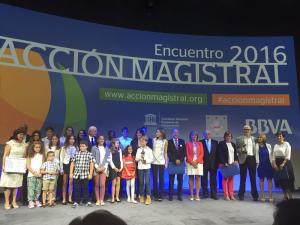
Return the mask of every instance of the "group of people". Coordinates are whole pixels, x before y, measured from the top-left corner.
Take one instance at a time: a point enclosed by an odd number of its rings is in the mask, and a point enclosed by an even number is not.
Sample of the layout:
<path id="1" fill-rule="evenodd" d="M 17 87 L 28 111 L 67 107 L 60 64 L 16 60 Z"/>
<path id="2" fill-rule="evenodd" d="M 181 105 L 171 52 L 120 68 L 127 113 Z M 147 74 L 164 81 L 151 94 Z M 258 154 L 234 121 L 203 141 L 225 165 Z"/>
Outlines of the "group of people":
<path id="1" fill-rule="evenodd" d="M 120 202 L 122 193 L 122 180 L 126 181 L 127 202 L 138 203 L 151 204 L 150 171 L 152 169 L 153 189 L 153 197 L 155 201 L 162 201 L 164 190 L 164 174 L 166 168 L 169 176 L 169 200 L 173 201 L 175 175 L 177 179 L 177 200 L 182 201 L 183 176 L 186 172 L 189 178 L 190 200 L 200 201 L 200 186 L 202 186 L 203 198 L 211 198 L 217 200 L 217 172 L 220 168 L 222 172 L 222 185 L 225 200 L 235 200 L 233 185 L 233 176 L 240 173 L 240 186 L 238 194 L 239 200 L 244 200 L 246 177 L 249 170 L 251 186 L 251 193 L 254 201 L 259 201 L 259 196 L 256 185 L 256 172 L 260 180 L 260 201 L 266 201 L 264 193 L 264 180 L 267 179 L 269 190 L 269 202 L 273 201 L 272 193 L 273 179 L 282 188 L 285 199 L 291 199 L 294 188 L 294 175 L 291 160 L 291 146 L 285 139 L 283 132 L 277 132 L 277 143 L 272 147 L 268 142 L 265 134 L 259 134 L 258 138 L 251 136 L 251 127 L 246 124 L 243 128 L 243 135 L 237 138 L 234 144 L 232 134 L 229 130 L 224 133 L 224 140 L 219 142 L 213 139 L 212 134 L 209 130 L 203 131 L 203 139 L 199 140 L 199 133 L 195 131 L 189 132 L 189 141 L 181 140 L 178 129 L 172 129 L 172 138 L 168 140 L 164 129 L 158 128 L 154 138 L 147 138 L 147 127 L 137 129 L 133 139 L 128 136 L 128 127 L 123 128 L 121 137 L 117 138 L 115 131 L 109 130 L 107 140 L 104 135 L 97 135 L 97 127 L 90 126 L 87 133 L 81 129 L 76 137 L 72 127 L 67 127 L 62 137 L 55 133 L 52 127 L 46 127 L 46 137 L 42 138 L 40 130 L 34 130 L 30 137 L 27 133 L 28 128 L 25 124 L 14 131 L 13 135 L 5 145 L 3 159 L 0 186 L 4 187 L 5 201 L 4 205 L 5 209 L 18 208 L 17 199 L 17 191 L 21 187 L 23 199 L 28 201 L 28 208 L 51 206 L 55 206 L 55 202 L 61 194 L 63 205 L 70 204 L 75 208 L 80 204 L 91 206 L 91 197 L 97 206 L 104 205 L 109 195 L 109 186 L 111 182 L 111 203 Z M 23 174 L 5 172 L 6 157 L 26 158 L 27 172 Z M 89 183 L 92 183 L 92 197 L 89 188 Z M 208 186 L 208 175 L 210 179 L 210 193 Z M 42 203 L 39 201 L 42 193 Z M 12 194 L 12 203 L 9 202 Z"/>

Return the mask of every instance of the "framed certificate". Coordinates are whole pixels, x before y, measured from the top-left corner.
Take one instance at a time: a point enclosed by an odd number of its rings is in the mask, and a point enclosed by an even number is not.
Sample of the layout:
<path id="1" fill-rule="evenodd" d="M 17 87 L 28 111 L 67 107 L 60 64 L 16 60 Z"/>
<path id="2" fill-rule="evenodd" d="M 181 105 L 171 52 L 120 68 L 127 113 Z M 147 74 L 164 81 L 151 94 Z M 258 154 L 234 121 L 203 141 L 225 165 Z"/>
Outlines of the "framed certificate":
<path id="1" fill-rule="evenodd" d="M 5 172 L 10 173 L 26 173 L 26 158 L 20 158 L 10 157 L 6 157 L 5 162 Z"/>

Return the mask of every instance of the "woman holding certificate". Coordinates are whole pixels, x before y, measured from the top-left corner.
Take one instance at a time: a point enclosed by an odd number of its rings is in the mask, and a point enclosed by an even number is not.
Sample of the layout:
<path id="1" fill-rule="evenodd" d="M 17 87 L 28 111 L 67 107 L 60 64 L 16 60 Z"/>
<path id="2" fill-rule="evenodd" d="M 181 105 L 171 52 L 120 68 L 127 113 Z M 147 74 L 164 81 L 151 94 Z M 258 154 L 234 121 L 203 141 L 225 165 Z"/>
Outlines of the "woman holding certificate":
<path id="1" fill-rule="evenodd" d="M 26 159 L 24 158 L 27 145 L 23 142 L 24 134 L 24 130 L 22 129 L 18 129 L 14 131 L 13 138 L 9 141 L 7 142 L 5 147 L 4 149 L 3 164 L 1 177 L 0 184 L 1 187 L 4 187 L 4 193 L 5 199 L 4 208 L 9 210 L 11 206 L 9 201 L 11 193 L 12 195 L 12 207 L 15 208 L 19 208 L 19 207 L 16 202 L 17 193 L 17 189 L 22 186 L 23 177 L 23 173 L 15 173 L 12 171 L 6 171 L 6 169 L 8 165 L 5 165 L 12 157 L 17 160 L 20 159 L 24 159 L 25 164 L 24 167 L 24 172 L 23 170 L 24 174 L 26 170 Z M 18 169 L 23 169 L 21 168 L 15 168 Z"/>
<path id="2" fill-rule="evenodd" d="M 232 141 L 232 135 L 230 131 L 226 131 L 224 134 L 224 141 L 219 142 L 217 149 L 219 161 L 220 165 L 219 165 L 222 172 L 222 186 L 224 194 L 224 199 L 228 201 L 231 200 L 235 200 L 234 196 L 233 181 L 234 172 L 234 168 L 237 168 L 238 164 L 238 157 L 237 153 L 236 146 Z M 233 169 L 230 168 L 232 167 Z"/>

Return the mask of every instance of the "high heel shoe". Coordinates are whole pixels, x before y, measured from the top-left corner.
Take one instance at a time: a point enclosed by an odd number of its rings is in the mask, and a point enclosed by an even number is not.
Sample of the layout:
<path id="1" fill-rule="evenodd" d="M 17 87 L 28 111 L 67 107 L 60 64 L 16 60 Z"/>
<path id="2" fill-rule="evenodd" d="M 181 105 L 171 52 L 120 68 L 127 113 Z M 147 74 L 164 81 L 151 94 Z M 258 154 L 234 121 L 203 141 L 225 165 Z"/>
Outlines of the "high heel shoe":
<path id="1" fill-rule="evenodd" d="M 4 205 L 4 209 L 7 210 L 11 209 L 11 207 L 8 203 L 8 205 Z"/>
<path id="2" fill-rule="evenodd" d="M 16 204 L 12 204 L 12 206 L 14 209 L 18 209 L 19 207 L 20 206 Z"/>

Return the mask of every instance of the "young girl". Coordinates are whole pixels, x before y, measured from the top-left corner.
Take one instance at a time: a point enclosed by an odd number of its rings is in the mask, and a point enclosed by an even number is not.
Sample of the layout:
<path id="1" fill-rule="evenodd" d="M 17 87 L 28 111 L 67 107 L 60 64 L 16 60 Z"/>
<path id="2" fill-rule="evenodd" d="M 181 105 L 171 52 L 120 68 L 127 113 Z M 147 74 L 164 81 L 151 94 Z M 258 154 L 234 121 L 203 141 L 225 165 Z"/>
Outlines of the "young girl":
<path id="1" fill-rule="evenodd" d="M 127 200 L 128 202 L 137 203 L 134 198 L 135 192 L 135 173 L 136 169 L 135 162 L 135 158 L 133 155 L 133 149 L 131 145 L 128 145 L 125 149 L 124 151 L 123 160 L 124 169 L 122 171 L 122 178 L 125 179 L 126 179 L 126 184 Z M 130 191 L 130 186 L 131 188 L 131 194 Z"/>
<path id="2" fill-rule="evenodd" d="M 63 165 L 60 162 L 60 155 L 61 149 L 59 140 L 59 136 L 55 133 L 54 132 L 51 138 L 48 146 L 46 146 L 45 152 L 46 154 L 50 151 L 54 152 L 55 157 L 54 161 L 61 166 Z M 54 189 L 53 194 L 54 205 L 55 203 L 56 197 L 57 183 L 62 184 L 61 179 L 59 175 L 57 176 L 56 177 Z M 62 169 L 60 166 L 60 171 L 62 174 Z M 57 185 L 60 187 L 61 187 L 61 185 Z"/>
<path id="3" fill-rule="evenodd" d="M 75 136 L 73 135 L 69 136 L 67 136 L 64 147 L 61 150 L 60 156 L 60 160 L 61 166 L 63 170 L 63 177 L 62 196 L 63 199 L 61 204 L 66 205 L 66 193 L 67 185 L 69 177 L 70 169 L 70 162 L 73 157 L 78 149 L 76 145 L 75 144 Z M 68 201 L 71 205 L 72 203 L 73 181 L 73 180 L 70 179 L 69 182 Z"/>
<path id="4" fill-rule="evenodd" d="M 41 203 L 39 202 L 39 198 L 41 193 L 42 185 L 42 176 L 40 172 L 41 165 L 42 165 L 45 160 L 43 145 L 40 141 L 35 141 L 28 147 L 27 164 L 28 174 L 27 179 L 28 195 L 28 199 L 29 203 L 28 208 L 41 207 Z"/>
<path id="5" fill-rule="evenodd" d="M 153 140 L 153 153 L 154 159 L 152 163 L 153 186 L 154 188 L 154 200 L 157 201 L 162 201 L 163 197 L 164 174 L 164 170 L 168 167 L 167 164 L 168 160 L 167 159 L 167 152 L 168 142 L 166 138 L 166 134 L 164 130 L 160 128 L 156 130 L 156 136 Z M 158 185 L 158 179 L 159 181 L 159 188 Z"/>
<path id="6" fill-rule="evenodd" d="M 117 203 L 118 202 L 120 202 L 119 196 L 120 186 L 120 179 L 122 168 L 123 170 L 122 152 L 120 148 L 119 140 L 114 138 L 114 139 L 111 140 L 110 149 L 110 168 L 109 175 L 112 181 L 112 198 L 111 203 L 114 203 L 116 198 Z"/>
<path id="7" fill-rule="evenodd" d="M 94 188 L 96 199 L 96 206 L 102 205 L 101 206 L 105 205 L 104 201 L 105 189 L 106 177 L 108 173 L 107 168 L 108 170 L 108 162 L 110 154 L 109 149 L 107 149 L 104 145 L 105 140 L 103 135 L 99 135 L 101 136 L 98 136 L 96 141 L 97 143 L 96 145 L 92 147 L 91 152 L 95 160 L 94 181 Z"/>

